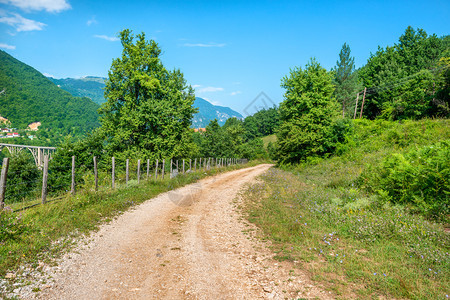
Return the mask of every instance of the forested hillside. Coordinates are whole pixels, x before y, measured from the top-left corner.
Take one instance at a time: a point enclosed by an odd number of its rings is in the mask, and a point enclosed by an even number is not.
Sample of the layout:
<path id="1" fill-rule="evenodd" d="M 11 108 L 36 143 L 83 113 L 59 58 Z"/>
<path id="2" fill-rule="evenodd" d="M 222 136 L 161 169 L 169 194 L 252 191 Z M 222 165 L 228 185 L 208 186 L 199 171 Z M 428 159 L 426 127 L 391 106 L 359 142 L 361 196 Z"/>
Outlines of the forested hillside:
<path id="1" fill-rule="evenodd" d="M 99 126 L 97 110 L 99 106 L 87 98 L 82 98 L 74 97 L 69 93 L 59 88 L 38 71 L 14 58 L 5 52 L 0 50 L 0 89 L 5 91 L 0 97 L 0 115 L 10 120 L 12 126 L 16 128 L 26 128 L 29 123 L 36 122 L 41 122 L 41 126 L 38 132 L 55 141 L 64 135 L 80 135 L 93 129 Z"/>
<path id="2" fill-rule="evenodd" d="M 105 82 L 105 78 L 99 77 L 89 76 L 77 79 L 71 78 L 59 79 L 48 77 L 51 81 L 64 90 L 77 97 L 87 97 L 99 105 L 105 102 L 104 93 Z"/>
<path id="3" fill-rule="evenodd" d="M 196 97 L 194 103 L 194 107 L 198 108 L 198 112 L 194 116 L 192 122 L 192 127 L 197 128 L 202 128 L 206 127 L 211 120 L 217 119 L 219 124 L 220 125 L 224 125 L 227 119 L 232 118 L 243 118 L 241 114 L 235 111 L 228 107 L 214 105 L 207 101 L 201 98 Z"/>

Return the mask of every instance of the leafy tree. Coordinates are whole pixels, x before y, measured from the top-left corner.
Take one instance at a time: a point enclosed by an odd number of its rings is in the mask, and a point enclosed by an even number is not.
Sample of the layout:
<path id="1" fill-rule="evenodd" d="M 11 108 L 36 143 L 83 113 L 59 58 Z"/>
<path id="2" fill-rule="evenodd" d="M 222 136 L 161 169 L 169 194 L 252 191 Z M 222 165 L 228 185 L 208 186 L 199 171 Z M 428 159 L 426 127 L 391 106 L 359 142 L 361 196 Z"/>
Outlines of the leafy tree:
<path id="1" fill-rule="evenodd" d="M 281 124 L 277 134 L 279 154 L 282 163 L 298 162 L 311 155 L 319 155 L 328 151 L 331 146 L 330 144 L 333 121 L 337 114 L 337 104 L 335 98 L 333 97 L 334 87 L 332 82 L 334 73 L 326 71 L 315 59 L 311 59 L 304 69 L 300 67 L 291 70 L 289 76 L 285 76 L 282 80 L 282 87 L 286 89 L 284 96 L 284 100 L 280 106 Z"/>
<path id="2" fill-rule="evenodd" d="M 441 59 L 449 55 L 450 47 L 448 36 L 439 39 L 436 35 L 428 36 L 424 30 L 420 29 L 415 30 L 409 26 L 400 38 L 398 43 L 391 47 L 379 48 L 377 52 L 370 57 L 367 63 L 361 70 L 359 74 L 365 86 L 369 88 L 364 110 L 364 114 L 371 119 L 380 116 L 386 119 L 399 119 L 410 118 L 415 119 L 430 116 L 436 116 L 448 114 L 448 94 L 441 92 L 449 89 L 445 79 L 445 65 L 440 64 Z"/>
<path id="3" fill-rule="evenodd" d="M 161 50 L 154 40 L 146 41 L 144 33 L 137 35 L 135 39 L 130 30 L 126 29 L 120 32 L 120 37 L 123 48 L 122 57 L 114 59 L 106 81 L 105 94 L 107 102 L 102 105 L 100 109 L 102 129 L 106 135 L 107 141 L 106 149 L 109 154 L 124 158 L 132 155 L 150 158 L 172 157 L 185 156 L 193 145 L 189 128 L 193 115 L 197 111 L 193 106 L 195 96 L 192 88 L 187 85 L 182 73 L 178 70 L 167 71 L 160 60 Z"/>
<path id="4" fill-rule="evenodd" d="M 355 73 L 354 57 L 351 56 L 351 51 L 349 46 L 345 42 L 340 51 L 339 55 L 339 59 L 336 63 L 334 70 L 335 74 L 335 78 L 334 78 L 336 86 L 335 93 L 334 93 L 336 98 L 339 103 L 342 103 L 342 114 L 344 118 L 346 114 L 351 116 L 351 113 L 354 109 L 354 105 L 352 108 L 353 100 L 354 96 L 360 88 L 358 84 L 358 77 L 356 71 Z"/>

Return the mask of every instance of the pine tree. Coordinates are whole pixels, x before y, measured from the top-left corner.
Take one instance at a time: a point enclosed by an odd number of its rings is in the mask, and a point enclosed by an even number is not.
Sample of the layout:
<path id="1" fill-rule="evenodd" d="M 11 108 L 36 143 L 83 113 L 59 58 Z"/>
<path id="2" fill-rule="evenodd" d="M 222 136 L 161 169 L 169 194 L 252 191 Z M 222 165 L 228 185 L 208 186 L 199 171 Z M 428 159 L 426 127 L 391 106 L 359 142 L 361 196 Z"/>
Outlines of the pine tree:
<path id="1" fill-rule="evenodd" d="M 335 93 L 334 93 L 339 103 L 342 103 L 342 116 L 345 117 L 346 113 L 349 114 L 353 111 L 354 107 L 351 107 L 355 93 L 359 90 L 357 73 L 355 71 L 354 57 L 351 56 L 351 51 L 349 46 L 345 42 L 340 51 L 339 55 L 339 59 L 336 63 L 336 67 L 334 68 L 335 76 L 334 80 L 336 86 Z"/>

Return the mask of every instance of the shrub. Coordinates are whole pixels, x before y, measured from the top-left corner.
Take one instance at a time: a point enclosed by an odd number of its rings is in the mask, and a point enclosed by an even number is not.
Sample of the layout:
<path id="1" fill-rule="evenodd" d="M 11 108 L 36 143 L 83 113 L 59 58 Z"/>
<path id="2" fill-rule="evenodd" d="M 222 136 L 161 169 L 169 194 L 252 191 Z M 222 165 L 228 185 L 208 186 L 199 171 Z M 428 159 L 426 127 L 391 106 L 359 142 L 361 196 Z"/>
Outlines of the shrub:
<path id="1" fill-rule="evenodd" d="M 403 204 L 410 206 L 415 210 L 424 214 L 429 217 L 436 217 L 448 215 L 450 213 L 449 206 L 450 184 L 450 140 L 446 140 L 429 146 L 425 146 L 411 150 L 404 154 L 398 153 L 394 153 L 387 157 L 378 165 L 368 169 L 361 175 L 361 179 L 369 189 L 377 192 L 385 199 L 394 203 Z"/>

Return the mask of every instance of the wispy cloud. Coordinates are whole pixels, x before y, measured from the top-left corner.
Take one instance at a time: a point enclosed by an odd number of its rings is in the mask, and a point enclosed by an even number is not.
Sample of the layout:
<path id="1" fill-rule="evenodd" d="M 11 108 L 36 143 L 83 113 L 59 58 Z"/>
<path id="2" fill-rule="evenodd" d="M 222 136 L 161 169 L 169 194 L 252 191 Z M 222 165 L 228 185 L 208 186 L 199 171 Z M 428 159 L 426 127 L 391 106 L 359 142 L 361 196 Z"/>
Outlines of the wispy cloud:
<path id="1" fill-rule="evenodd" d="M 182 46 L 187 47 L 223 47 L 227 45 L 224 43 L 206 43 L 208 44 L 202 43 L 186 43 Z"/>
<path id="2" fill-rule="evenodd" d="M 233 92 L 229 95 L 234 96 L 243 93 L 240 91 L 235 91 Z"/>
<path id="3" fill-rule="evenodd" d="M 36 21 L 25 18 L 20 15 L 16 13 L 4 13 L 0 18 L 0 23 L 4 23 L 13 27 L 19 32 L 24 31 L 42 30 L 46 25 L 46 24 Z M 0 2 L 2 1 L 4 0 L 0 0 Z"/>
<path id="4" fill-rule="evenodd" d="M 6 44 L 2 43 L 0 43 L 0 48 L 10 50 L 15 50 L 16 48 L 16 46 Z"/>
<path id="5" fill-rule="evenodd" d="M 41 73 L 46 77 L 50 77 L 55 78 L 55 76 L 51 74 L 44 72 L 45 73 Z"/>
<path id="6" fill-rule="evenodd" d="M 102 39 L 113 42 L 118 41 L 119 41 L 119 38 L 115 37 L 111 37 L 106 35 L 94 35 L 94 37 Z"/>
<path id="7" fill-rule="evenodd" d="M 213 87 L 209 86 L 211 87 L 204 87 L 200 88 L 197 90 L 195 90 L 199 93 L 212 92 L 217 92 L 224 91 L 224 88 L 220 87 Z"/>
<path id="8" fill-rule="evenodd" d="M 91 26 L 92 24 L 96 24 L 98 23 L 94 15 L 93 17 L 86 22 L 87 26 Z"/>
<path id="9" fill-rule="evenodd" d="M 0 0 L 0 3 L 13 5 L 25 11 L 40 11 L 44 10 L 48 12 L 57 13 L 71 8 L 70 4 L 65 0 Z"/>

